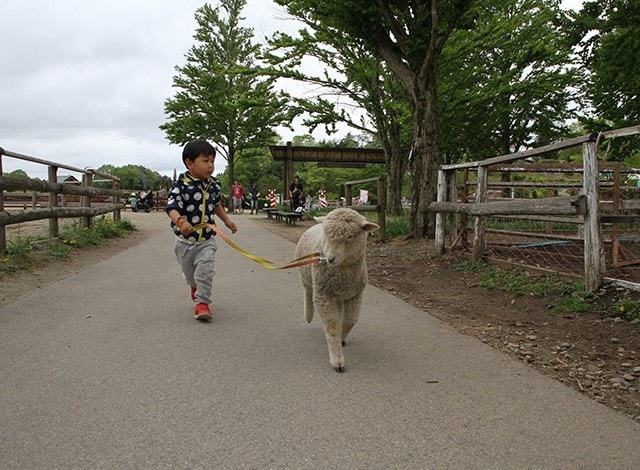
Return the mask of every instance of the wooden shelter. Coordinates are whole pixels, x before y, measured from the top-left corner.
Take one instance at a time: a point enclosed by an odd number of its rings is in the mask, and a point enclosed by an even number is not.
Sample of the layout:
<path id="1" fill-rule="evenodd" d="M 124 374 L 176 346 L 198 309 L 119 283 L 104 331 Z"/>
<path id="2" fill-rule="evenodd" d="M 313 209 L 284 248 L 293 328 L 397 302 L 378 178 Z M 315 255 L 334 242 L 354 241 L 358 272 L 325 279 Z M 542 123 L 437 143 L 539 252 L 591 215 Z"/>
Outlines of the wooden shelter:
<path id="1" fill-rule="evenodd" d="M 350 167 L 354 168 L 363 167 L 367 164 L 382 164 L 386 163 L 383 149 L 366 148 L 326 147 L 293 146 L 291 142 L 287 142 L 286 146 L 268 146 L 275 161 L 284 161 L 284 175 L 283 194 L 287 195 L 289 186 L 293 180 L 294 175 L 293 162 L 318 162 L 319 166 L 338 167 Z"/>

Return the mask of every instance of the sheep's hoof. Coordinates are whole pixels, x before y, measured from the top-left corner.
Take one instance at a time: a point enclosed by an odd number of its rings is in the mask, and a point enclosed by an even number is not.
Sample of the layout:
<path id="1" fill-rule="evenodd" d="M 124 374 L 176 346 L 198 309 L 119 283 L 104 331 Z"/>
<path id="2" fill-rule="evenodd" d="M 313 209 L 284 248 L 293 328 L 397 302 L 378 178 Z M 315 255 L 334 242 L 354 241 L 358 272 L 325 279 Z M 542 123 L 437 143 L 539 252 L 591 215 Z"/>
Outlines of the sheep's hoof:
<path id="1" fill-rule="evenodd" d="M 344 371 L 344 367 L 342 366 L 339 366 L 335 367 L 336 372 L 341 373 L 345 372 Z"/>
<path id="2" fill-rule="evenodd" d="M 345 346 L 346 344 L 347 343 L 343 340 L 342 342 L 342 346 Z"/>

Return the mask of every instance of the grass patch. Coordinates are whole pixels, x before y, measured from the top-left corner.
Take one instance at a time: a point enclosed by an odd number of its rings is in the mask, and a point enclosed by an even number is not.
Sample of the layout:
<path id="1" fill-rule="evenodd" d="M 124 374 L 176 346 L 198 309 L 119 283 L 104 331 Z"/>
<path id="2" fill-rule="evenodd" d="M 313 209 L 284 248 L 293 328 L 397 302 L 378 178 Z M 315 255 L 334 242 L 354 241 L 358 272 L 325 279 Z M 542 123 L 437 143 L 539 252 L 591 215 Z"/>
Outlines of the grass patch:
<path id="1" fill-rule="evenodd" d="M 18 236 L 7 244 L 7 254 L 11 257 L 24 257 L 29 255 L 33 250 L 33 244 L 36 238 L 28 236 L 24 237 L 22 236 Z"/>
<path id="2" fill-rule="evenodd" d="M 547 224 L 549 224 L 553 232 L 572 232 L 577 230 L 577 226 L 574 224 L 555 222 L 549 223 L 541 221 L 532 221 L 524 219 L 494 219 L 489 220 L 486 224 L 487 228 L 499 230 L 527 231 L 536 232 L 545 232 L 547 228 Z"/>
<path id="3" fill-rule="evenodd" d="M 585 294 L 577 291 L 568 296 L 559 298 L 555 303 L 555 307 L 557 311 L 565 313 L 583 313 L 589 310 L 590 306 Z"/>
<path id="4" fill-rule="evenodd" d="M 67 259 L 70 254 L 72 249 L 70 246 L 66 245 L 61 242 L 57 241 L 49 241 L 46 245 L 45 249 L 48 256 L 58 259 Z"/>
<path id="5" fill-rule="evenodd" d="M 98 245 L 106 239 L 124 236 L 128 232 L 135 230 L 135 226 L 128 220 L 114 221 L 101 216 L 90 229 L 80 228 L 77 224 L 64 226 L 60 233 L 59 240 L 50 240 L 45 243 L 36 245 L 33 243 L 43 237 L 16 237 L 7 244 L 7 252 L 4 256 L 0 255 L 0 276 L 26 270 L 38 265 L 44 264 L 51 259 L 65 259 L 69 257 L 74 247 L 81 247 L 89 245 Z"/>
<path id="6" fill-rule="evenodd" d="M 545 276 L 532 276 L 527 273 L 520 273 L 496 268 L 492 268 L 481 274 L 480 285 L 485 288 L 502 290 L 510 293 L 516 296 L 572 296 L 575 294 L 582 295 L 585 291 L 582 281 L 563 281 Z"/>
<path id="7" fill-rule="evenodd" d="M 68 225 L 64 227 L 60 234 L 60 238 L 65 245 L 80 247 L 91 245 L 98 245 L 106 239 L 114 238 L 124 236 L 127 232 L 135 230 L 135 226 L 128 220 L 124 219 L 117 221 L 101 217 L 89 228 L 80 227 L 78 224 Z"/>
<path id="8" fill-rule="evenodd" d="M 454 270 L 460 272 L 476 273 L 479 277 L 479 286 L 487 289 L 507 292 L 517 297 L 527 296 L 542 297 L 555 297 L 554 306 L 556 311 L 564 313 L 582 313 L 588 311 L 591 305 L 586 291 L 582 281 L 565 281 L 545 276 L 534 276 L 524 272 L 517 272 L 493 267 L 483 261 L 478 262 L 463 260 L 456 262 L 453 266 Z M 640 302 L 637 307 L 640 313 Z"/>
<path id="9" fill-rule="evenodd" d="M 453 265 L 455 271 L 460 272 L 480 272 L 486 270 L 490 268 L 486 262 L 482 261 L 470 261 L 465 260 L 457 262 Z"/>
<path id="10" fill-rule="evenodd" d="M 617 300 L 613 307 L 616 314 L 624 315 L 627 320 L 635 322 L 640 322 L 640 300 L 623 297 Z"/>
<path id="11" fill-rule="evenodd" d="M 387 217 L 386 223 L 386 227 L 385 234 L 387 238 L 403 237 L 411 233 L 411 230 L 409 218 L 405 216 L 401 216 L 393 217 Z"/>

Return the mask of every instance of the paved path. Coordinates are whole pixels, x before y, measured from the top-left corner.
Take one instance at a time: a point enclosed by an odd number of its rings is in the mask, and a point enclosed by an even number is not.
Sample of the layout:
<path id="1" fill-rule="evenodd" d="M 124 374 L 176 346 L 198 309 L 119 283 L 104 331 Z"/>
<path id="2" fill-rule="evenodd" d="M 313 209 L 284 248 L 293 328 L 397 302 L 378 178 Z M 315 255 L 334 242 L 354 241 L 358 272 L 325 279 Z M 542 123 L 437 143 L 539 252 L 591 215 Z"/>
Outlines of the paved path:
<path id="1" fill-rule="evenodd" d="M 223 245 L 219 248 L 214 322 L 205 325 L 192 319 L 187 292 L 172 253 L 172 235 L 164 233 L 0 309 L 0 468 L 141 468 L 290 469 L 555 468 L 640 468 L 640 425 L 542 375 L 473 338 L 456 333 L 446 325 L 377 288 L 367 287 L 364 311 L 346 349 L 347 373 L 340 375 L 331 368 L 320 323 L 306 324 L 302 312 L 302 299 L 297 272 L 269 272 L 238 256 Z M 236 217 L 241 230 L 236 239 L 248 248 L 279 261 L 290 260 L 294 246 L 242 217 Z"/>

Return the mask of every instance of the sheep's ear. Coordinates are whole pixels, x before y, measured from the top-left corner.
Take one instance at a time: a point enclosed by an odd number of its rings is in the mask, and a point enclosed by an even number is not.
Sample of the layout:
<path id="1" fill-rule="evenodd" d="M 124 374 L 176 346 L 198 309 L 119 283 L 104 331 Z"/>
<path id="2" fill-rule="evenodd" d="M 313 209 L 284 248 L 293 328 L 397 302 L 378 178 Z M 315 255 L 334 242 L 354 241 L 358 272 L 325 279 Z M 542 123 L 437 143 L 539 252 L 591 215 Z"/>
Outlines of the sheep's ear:
<path id="1" fill-rule="evenodd" d="M 371 222 L 366 222 L 361 226 L 364 231 L 372 233 L 373 232 L 374 232 L 380 228 L 379 225 L 376 224 Z"/>
<path id="2" fill-rule="evenodd" d="M 317 216 L 319 217 L 314 217 L 314 220 L 319 223 L 321 223 L 327 218 L 324 216 Z"/>

